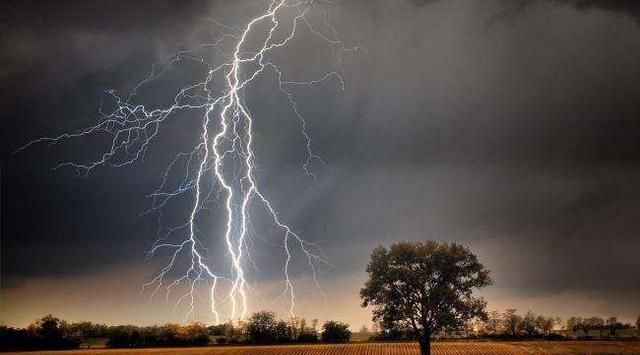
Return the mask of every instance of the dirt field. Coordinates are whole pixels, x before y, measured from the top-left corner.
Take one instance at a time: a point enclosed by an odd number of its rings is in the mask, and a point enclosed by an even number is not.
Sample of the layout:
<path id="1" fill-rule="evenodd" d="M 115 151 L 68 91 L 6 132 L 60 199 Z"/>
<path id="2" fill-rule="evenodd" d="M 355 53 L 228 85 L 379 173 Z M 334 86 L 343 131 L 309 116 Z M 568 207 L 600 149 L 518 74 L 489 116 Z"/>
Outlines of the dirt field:
<path id="1" fill-rule="evenodd" d="M 138 355 L 164 355 L 175 354 L 216 355 L 271 355 L 282 354 L 299 355 L 394 355 L 419 354 L 417 343 L 364 343 L 357 344 L 269 346 L 253 347 L 245 346 L 233 347 L 229 346 L 221 347 L 194 348 L 148 349 L 132 350 L 122 349 L 106 350 L 102 349 L 88 350 L 40 352 L 37 354 L 63 355 L 72 354 L 111 355 L 133 354 Z M 640 354 L 640 342 L 579 342 L 567 341 L 565 342 L 519 342 L 515 343 L 489 342 L 451 342 L 433 343 L 432 348 L 432 354 L 441 355 L 617 355 Z"/>

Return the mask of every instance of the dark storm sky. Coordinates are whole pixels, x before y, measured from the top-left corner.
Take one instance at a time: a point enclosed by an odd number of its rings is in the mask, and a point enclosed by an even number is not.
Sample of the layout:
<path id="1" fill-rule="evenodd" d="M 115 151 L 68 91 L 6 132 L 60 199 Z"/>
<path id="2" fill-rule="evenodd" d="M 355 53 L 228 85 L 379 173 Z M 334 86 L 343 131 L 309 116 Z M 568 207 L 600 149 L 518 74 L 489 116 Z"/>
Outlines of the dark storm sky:
<path id="1" fill-rule="evenodd" d="M 562 315 L 596 313 L 629 319 L 640 311 L 640 184 L 640 6 L 634 1 L 506 1 L 343 0 L 329 12 L 346 43 L 366 47 L 367 53 L 346 55 L 342 66 L 347 88 L 343 93 L 330 84 L 296 92 L 317 149 L 327 163 L 314 183 L 302 173 L 303 144 L 287 111 L 271 104 L 268 85 L 257 87 L 249 99 L 260 114 L 256 128 L 261 183 L 280 211 L 298 231 L 321 243 L 336 269 L 324 270 L 323 279 L 331 297 L 344 300 L 343 314 L 353 323 L 366 321 L 356 298 L 371 247 L 396 240 L 450 239 L 470 245 L 493 272 L 495 285 L 485 294 L 493 307 L 514 306 Z M 97 278 L 136 292 L 157 265 L 145 262 L 145 253 L 155 236 L 155 218 L 137 217 L 145 209 L 172 147 L 179 146 L 194 128 L 187 113 L 157 145 L 145 161 L 123 169 L 99 168 L 84 179 L 73 178 L 73 171 L 49 171 L 60 159 L 97 157 L 105 142 L 82 139 L 53 147 L 39 146 L 14 156 L 9 153 L 35 137 L 57 135 L 95 123 L 101 93 L 106 89 L 128 90 L 147 74 L 151 64 L 183 48 L 190 48 L 219 33 L 209 18 L 241 25 L 263 1 L 146 1 L 130 3 L 114 1 L 3 2 L 0 12 L 0 42 L 2 185 L 2 321 L 21 323 L 49 310 L 21 301 L 42 290 L 37 283 L 57 282 L 50 297 L 56 300 L 56 291 L 70 284 L 94 297 L 95 288 L 76 285 Z M 317 44 L 309 40 L 280 58 L 292 75 L 304 76 L 327 64 Z M 130 321 L 163 321 L 144 317 L 114 319 L 68 306 L 61 307 L 70 317 Z M 277 279 L 280 265 L 264 260 L 266 280 Z M 139 279 L 125 276 L 123 270 L 141 270 Z"/>

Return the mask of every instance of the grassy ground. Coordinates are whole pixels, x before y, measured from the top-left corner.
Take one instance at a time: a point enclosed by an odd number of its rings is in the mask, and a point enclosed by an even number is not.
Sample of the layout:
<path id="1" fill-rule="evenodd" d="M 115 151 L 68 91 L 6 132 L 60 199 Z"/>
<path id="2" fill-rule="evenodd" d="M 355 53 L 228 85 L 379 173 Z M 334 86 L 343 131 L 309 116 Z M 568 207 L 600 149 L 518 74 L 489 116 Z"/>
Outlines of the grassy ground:
<path id="1" fill-rule="evenodd" d="M 362 343 L 357 344 L 292 345 L 251 347 L 247 346 L 229 346 L 198 348 L 170 348 L 132 350 L 128 349 L 102 349 L 86 350 L 39 352 L 37 354 L 62 355 L 82 354 L 99 355 L 121 355 L 125 354 L 142 355 L 165 355 L 174 354 L 215 355 L 274 355 L 278 354 L 291 355 L 393 355 L 419 354 L 417 343 Z M 449 342 L 433 343 L 432 348 L 432 354 L 439 355 L 623 355 L 640 354 L 640 342 L 571 341 L 543 342 Z"/>

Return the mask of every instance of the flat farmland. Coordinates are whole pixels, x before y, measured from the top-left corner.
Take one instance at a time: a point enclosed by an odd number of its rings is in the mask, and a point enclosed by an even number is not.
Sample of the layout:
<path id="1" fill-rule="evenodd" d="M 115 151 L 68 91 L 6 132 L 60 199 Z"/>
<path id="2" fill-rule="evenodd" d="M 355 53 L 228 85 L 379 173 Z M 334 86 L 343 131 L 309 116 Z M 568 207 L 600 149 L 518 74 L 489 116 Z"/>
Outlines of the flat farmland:
<path id="1" fill-rule="evenodd" d="M 419 354 L 419 349 L 417 343 L 362 343 L 356 344 L 287 345 L 273 346 L 227 346 L 192 348 L 119 349 L 102 349 L 36 352 L 40 354 L 58 355 L 75 354 L 108 355 L 119 355 L 123 354 L 142 355 L 146 354 L 153 355 L 185 354 L 204 355 L 272 355 L 278 354 L 293 355 L 393 355 Z M 640 354 L 640 342 L 567 341 L 557 342 L 440 342 L 432 344 L 432 354 L 439 355 L 586 355 L 617 355 Z M 35 354 L 31 353 L 12 353 L 14 354 Z"/>

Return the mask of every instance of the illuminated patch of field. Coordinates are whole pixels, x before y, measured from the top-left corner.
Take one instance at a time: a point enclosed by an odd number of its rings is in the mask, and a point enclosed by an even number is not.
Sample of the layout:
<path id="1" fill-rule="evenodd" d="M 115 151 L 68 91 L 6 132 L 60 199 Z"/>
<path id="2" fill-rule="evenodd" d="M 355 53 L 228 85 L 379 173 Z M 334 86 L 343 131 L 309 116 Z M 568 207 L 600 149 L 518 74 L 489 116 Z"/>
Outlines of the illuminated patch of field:
<path id="1" fill-rule="evenodd" d="M 102 349 L 63 351 L 37 352 L 44 355 L 70 355 L 79 354 L 102 355 L 122 355 L 126 354 L 139 355 L 168 355 L 172 354 L 215 355 L 380 355 L 398 355 L 419 354 L 419 349 L 417 343 L 362 343 L 360 344 L 329 344 L 305 345 L 245 346 L 227 346 L 192 348 L 119 349 Z M 640 342 L 634 342 L 626 341 L 622 342 L 598 341 L 589 342 L 575 341 L 563 341 L 561 342 L 440 342 L 432 344 L 432 354 L 437 355 L 585 355 L 625 355 L 640 354 Z M 35 354 L 31 353 L 13 353 L 16 354 Z"/>

